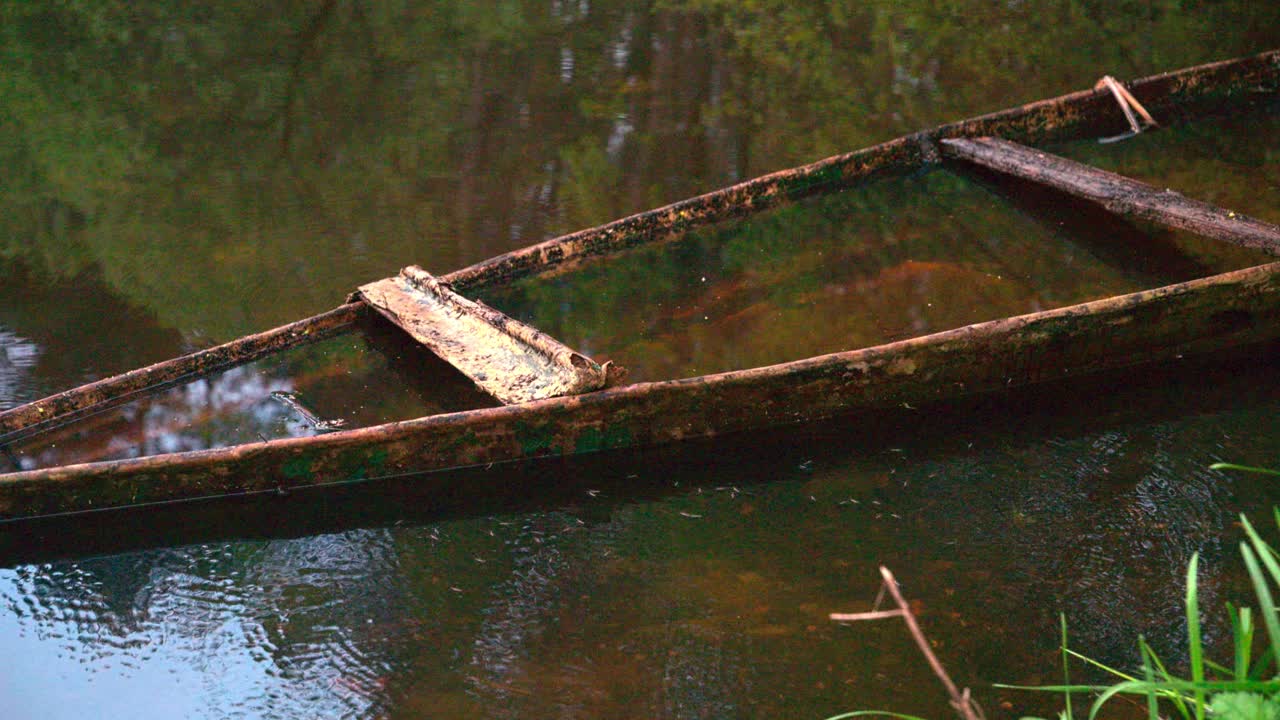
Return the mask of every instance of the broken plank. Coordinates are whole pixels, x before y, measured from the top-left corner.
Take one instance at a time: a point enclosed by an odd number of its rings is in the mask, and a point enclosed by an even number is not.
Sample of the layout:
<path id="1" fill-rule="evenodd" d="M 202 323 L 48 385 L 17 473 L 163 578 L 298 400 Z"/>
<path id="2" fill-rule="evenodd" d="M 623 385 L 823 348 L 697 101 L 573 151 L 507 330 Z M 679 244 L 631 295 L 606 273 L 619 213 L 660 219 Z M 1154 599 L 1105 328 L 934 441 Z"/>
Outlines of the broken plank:
<path id="1" fill-rule="evenodd" d="M 1188 198 L 1172 190 L 1162 190 L 1142 182 L 999 138 L 946 138 L 941 141 L 943 155 L 976 164 L 994 171 L 1040 184 L 1101 205 L 1108 211 L 1149 221 L 1250 248 L 1260 249 L 1280 256 L 1280 227 L 1204 202 Z"/>
<path id="2" fill-rule="evenodd" d="M 458 295 L 448 285 L 417 266 L 408 266 L 399 275 L 359 287 L 360 295 L 373 307 L 419 342 L 472 379 L 480 388 L 505 404 L 515 404 L 553 397 L 583 393 L 604 387 L 609 373 L 608 363 L 602 366 L 534 328 L 509 317 L 492 308 Z"/>

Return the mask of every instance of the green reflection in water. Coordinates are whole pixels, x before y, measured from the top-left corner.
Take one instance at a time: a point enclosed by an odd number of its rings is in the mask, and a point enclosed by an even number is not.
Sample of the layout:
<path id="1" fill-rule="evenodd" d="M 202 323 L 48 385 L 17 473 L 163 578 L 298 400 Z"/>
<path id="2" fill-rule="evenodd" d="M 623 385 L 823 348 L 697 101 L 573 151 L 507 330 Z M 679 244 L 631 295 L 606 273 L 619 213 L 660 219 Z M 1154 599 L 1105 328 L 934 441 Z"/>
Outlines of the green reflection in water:
<path id="1" fill-rule="evenodd" d="M 348 3 L 336 1 L 268 8 L 229 4 L 197 9 L 152 2 L 117 5 L 13 3 L 6 5 L 0 45 L 8 70 L 0 87 L 1 249 L 64 275 L 95 264 L 113 289 L 185 333 L 223 340 L 336 305 L 349 289 L 412 261 L 442 272 L 526 243 L 766 172 L 947 121 L 1089 85 L 1103 72 L 1128 77 L 1274 46 L 1280 21 L 1275 7 L 1227 2 L 1196 8 L 1163 1 L 1132 12 L 1109 3 L 842 3 L 794 8 L 782 3 L 663 2 L 654 10 L 625 3 L 559 4 Z"/>

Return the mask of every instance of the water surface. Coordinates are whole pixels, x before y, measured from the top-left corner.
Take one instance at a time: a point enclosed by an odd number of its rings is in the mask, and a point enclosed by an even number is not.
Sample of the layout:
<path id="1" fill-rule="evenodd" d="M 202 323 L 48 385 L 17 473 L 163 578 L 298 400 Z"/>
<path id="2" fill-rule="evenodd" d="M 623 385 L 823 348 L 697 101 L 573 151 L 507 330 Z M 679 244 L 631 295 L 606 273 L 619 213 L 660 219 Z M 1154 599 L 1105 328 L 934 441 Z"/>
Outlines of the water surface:
<path id="1" fill-rule="evenodd" d="M 945 662 L 997 717 L 1056 710 L 1044 698 L 993 690 L 991 682 L 1056 682 L 1056 612 L 1067 611 L 1078 649 L 1112 663 L 1128 664 L 1139 632 L 1172 658 L 1182 652 L 1181 578 L 1191 553 L 1202 553 L 1203 607 L 1248 596 L 1235 554 L 1237 512 L 1263 518 L 1279 498 L 1271 483 L 1205 469 L 1214 461 L 1275 464 L 1280 387 L 1268 347 L 1205 365 L 1183 362 L 1049 390 L 720 442 L 396 482 L 0 527 L 0 715 L 6 718 L 84 717 L 815 717 L 869 706 L 942 717 L 951 711 L 900 625 L 835 626 L 826 613 L 870 608 L 881 562 L 894 568 Z M 0 18 L 0 408 L 332 308 L 353 288 L 415 262 L 441 273 L 544 238 L 940 123 L 1092 85 L 1104 73 L 1126 78 L 1280 46 L 1280 6 L 1236 1 L 1190 8 L 1178 3 L 857 3 L 620 2 L 366 3 L 336 1 L 270 7 L 11 3 Z M 1247 266 L 1260 259 L 949 166 L 785 208 L 601 264 L 492 292 L 485 300 L 645 379 L 682 377 L 849 349 Z M 375 327 L 167 391 L 18 449 L 23 464 L 137 454 L 315 432 L 269 394 L 294 391 L 319 415 L 365 425 L 486 403 L 421 353 Z M 1250 112 L 1111 145 L 1075 144 L 1053 150 L 1277 222 L 1276 105 L 1264 103 Z"/>

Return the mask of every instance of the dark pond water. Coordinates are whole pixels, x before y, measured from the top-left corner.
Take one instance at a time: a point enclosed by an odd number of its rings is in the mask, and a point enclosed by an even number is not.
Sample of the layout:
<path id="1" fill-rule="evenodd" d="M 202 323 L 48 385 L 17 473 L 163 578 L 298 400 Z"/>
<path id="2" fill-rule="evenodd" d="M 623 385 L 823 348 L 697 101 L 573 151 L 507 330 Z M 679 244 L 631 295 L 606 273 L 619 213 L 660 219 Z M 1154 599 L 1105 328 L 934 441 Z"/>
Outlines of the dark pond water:
<path id="1" fill-rule="evenodd" d="M 1217 460 L 1273 465 L 1280 456 L 1280 387 L 1270 347 L 1190 362 L 984 400 L 720 443 L 472 472 L 446 497 L 432 479 L 0 527 L 0 718 L 824 717 L 855 708 L 889 708 L 943 718 L 951 711 L 899 624 L 832 625 L 827 613 L 869 608 L 881 563 L 893 567 L 948 667 L 997 717 L 1056 710 L 1050 698 L 993 689 L 990 684 L 1056 681 L 1056 613 L 1067 612 L 1077 648 L 1110 663 L 1129 664 L 1139 632 L 1171 658 L 1182 652 L 1181 593 L 1185 562 L 1198 551 L 1210 633 L 1224 637 L 1216 609 L 1248 595 L 1235 554 L 1239 512 L 1262 519 L 1280 499 L 1273 482 L 1207 470 Z M 438 273 L 577 228 L 953 119 L 1089 86 L 1102 74 L 1130 77 L 1280 46 L 1280 6 L 1265 3 L 879 2 L 800 6 L 778 2 L 362 3 L 334 0 L 279 5 L 9 4 L 0 16 L 0 408 L 334 307 L 354 287 L 414 261 Z M 1260 262 L 1258 256 L 1111 217 L 1027 189 L 940 168 L 699 232 L 659 248 L 491 293 L 485 300 L 647 380 L 784 361 L 1087 300 Z M 318 414 L 360 426 L 488 402 L 385 328 L 371 327 L 168 391 L 12 449 L 22 466 L 203 447 L 314 432 L 271 393 L 293 392 Z M 1280 223 L 1280 112 L 1276 104 L 1107 146 L 1081 142 L 1056 151 Z"/>

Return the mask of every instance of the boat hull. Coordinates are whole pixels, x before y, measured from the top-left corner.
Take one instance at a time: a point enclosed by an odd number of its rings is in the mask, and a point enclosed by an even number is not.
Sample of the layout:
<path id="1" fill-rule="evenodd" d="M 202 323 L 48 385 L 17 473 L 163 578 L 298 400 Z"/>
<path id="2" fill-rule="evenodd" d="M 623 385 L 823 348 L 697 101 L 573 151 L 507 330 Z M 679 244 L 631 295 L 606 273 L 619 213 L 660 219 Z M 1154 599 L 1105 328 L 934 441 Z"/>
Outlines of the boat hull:
<path id="1" fill-rule="evenodd" d="M 1028 315 L 1001 319 L 884 345 L 758 368 L 672 381 L 636 384 L 570 397 L 430 417 L 310 437 L 270 441 L 227 448 L 13 473 L 0 476 L 0 519 L 9 519 L 342 483 L 523 460 L 652 445 L 786 425 L 825 421 L 854 413 L 910 406 L 926 413 L 930 403 L 1268 341 L 1280 338 L 1280 262 L 1197 280 Z"/>

